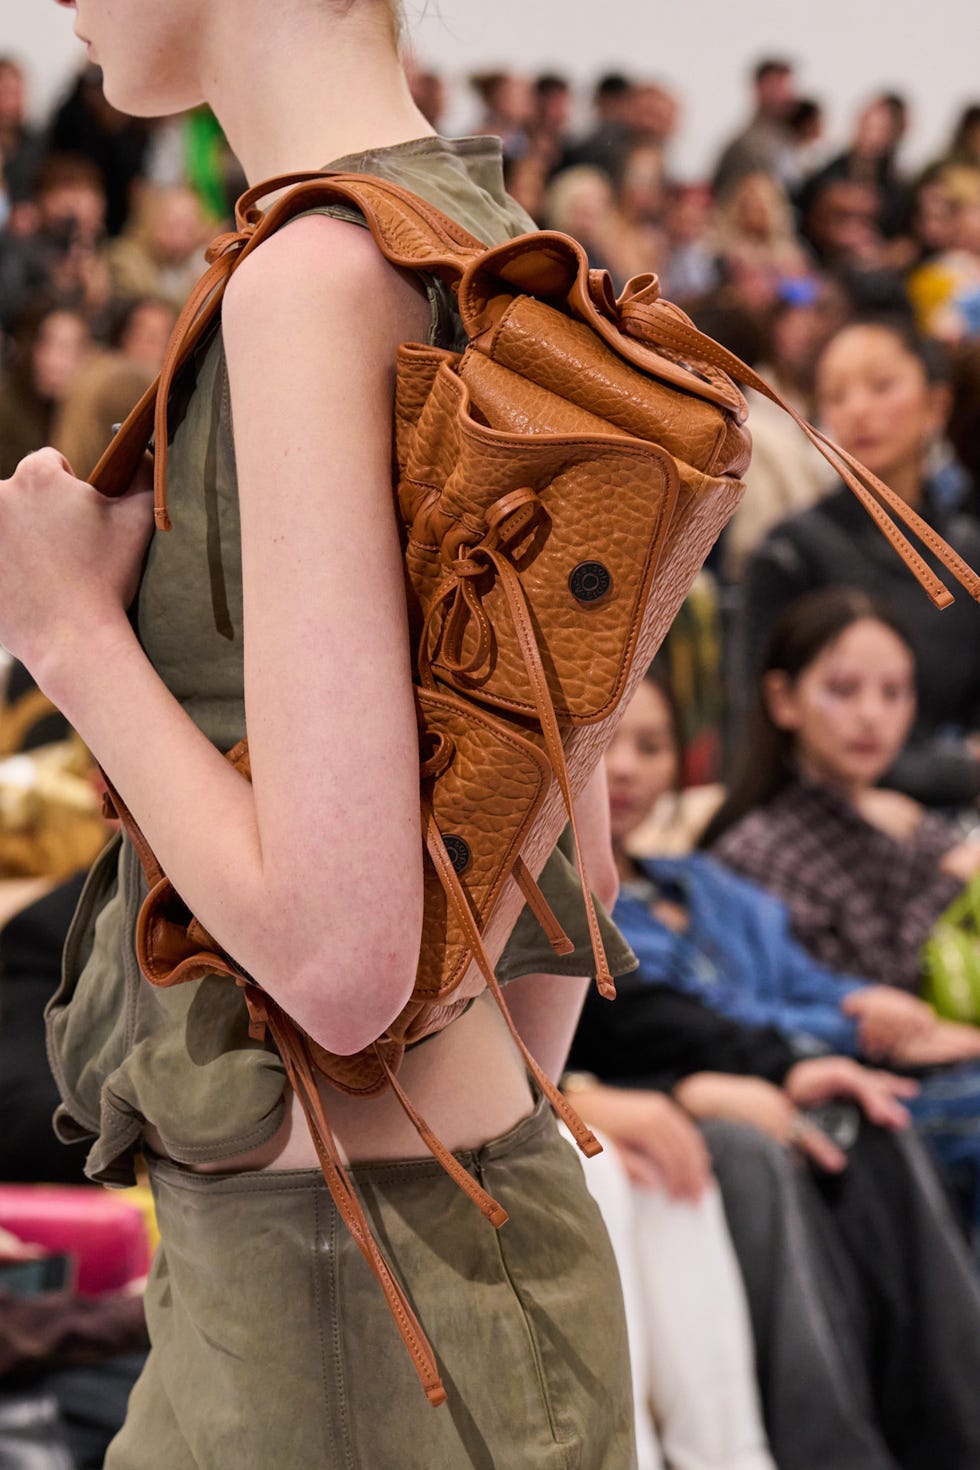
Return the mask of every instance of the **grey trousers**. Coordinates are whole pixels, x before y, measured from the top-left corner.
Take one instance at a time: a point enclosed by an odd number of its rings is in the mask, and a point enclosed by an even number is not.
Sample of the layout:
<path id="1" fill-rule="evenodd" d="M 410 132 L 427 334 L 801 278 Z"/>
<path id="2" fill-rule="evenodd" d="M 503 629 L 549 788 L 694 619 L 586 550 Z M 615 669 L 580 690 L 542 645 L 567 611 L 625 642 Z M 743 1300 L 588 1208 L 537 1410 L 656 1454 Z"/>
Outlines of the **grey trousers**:
<path id="1" fill-rule="evenodd" d="M 750 1304 L 767 1429 L 779 1470 L 976 1470 L 980 1463 L 980 1293 L 970 1258 L 922 1148 L 914 1137 L 862 1126 L 844 1176 L 819 1176 L 789 1151 L 755 1129 L 732 1123 L 711 1123 L 705 1129 Z"/>
<path id="2" fill-rule="evenodd" d="M 378 1242 L 404 1285 L 438 1358 L 449 1402 L 435 1409 L 428 1404 L 377 1284 L 341 1222 L 319 1173 L 304 1170 L 203 1176 L 162 1160 L 150 1168 L 162 1239 L 145 1300 L 152 1352 L 132 1396 L 127 1421 L 109 1450 L 105 1470 L 469 1470 L 635 1470 L 630 1376 L 621 1289 L 611 1247 L 573 1149 L 560 1138 L 544 1102 L 505 1136 L 460 1157 L 511 1216 L 496 1232 L 432 1159 L 360 1165 L 352 1172 Z"/>

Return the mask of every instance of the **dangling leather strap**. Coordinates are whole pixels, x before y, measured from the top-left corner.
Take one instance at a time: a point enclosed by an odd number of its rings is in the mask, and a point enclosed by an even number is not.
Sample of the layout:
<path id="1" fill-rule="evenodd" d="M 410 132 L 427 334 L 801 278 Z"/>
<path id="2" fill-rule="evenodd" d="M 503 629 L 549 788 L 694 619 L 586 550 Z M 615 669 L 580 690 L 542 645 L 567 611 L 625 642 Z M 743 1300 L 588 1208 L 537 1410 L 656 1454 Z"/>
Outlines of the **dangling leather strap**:
<path id="1" fill-rule="evenodd" d="M 526 901 L 544 932 L 555 954 L 565 956 L 574 952 L 575 945 L 564 930 L 522 858 L 518 855 L 514 862 L 512 874 L 519 886 Z"/>
<path id="2" fill-rule="evenodd" d="M 515 1025 L 486 951 L 467 896 L 460 883 L 441 835 L 428 797 L 423 793 L 421 804 L 423 831 L 428 851 L 454 913 L 464 931 L 475 960 L 497 1004 L 527 1067 L 554 1110 L 563 1120 L 583 1153 L 589 1158 L 602 1151 L 602 1145 L 528 1050 Z"/>
<path id="3" fill-rule="evenodd" d="M 447 1396 L 441 1380 L 433 1351 L 403 1290 L 396 1280 L 375 1241 L 361 1205 L 339 1155 L 324 1109 L 304 1035 L 275 1003 L 262 994 L 259 1002 L 285 1067 L 288 1079 L 303 1109 L 329 1191 L 343 1221 L 383 1290 L 391 1313 L 408 1350 L 430 1404 L 437 1406 L 445 1401 Z"/>
<path id="4" fill-rule="evenodd" d="M 430 1151 L 445 1171 L 495 1228 L 500 1228 L 509 1218 L 505 1209 L 485 1191 L 454 1155 L 449 1151 L 414 1107 L 389 1064 L 382 1048 L 376 1042 L 374 1052 L 386 1075 L 391 1088 L 406 1114 Z"/>
<path id="5" fill-rule="evenodd" d="M 688 322 L 670 303 L 632 301 L 628 285 L 619 309 L 624 329 L 636 338 L 698 357 L 761 394 L 786 412 L 823 457 L 835 468 L 919 581 L 938 608 L 949 606 L 952 596 L 884 510 L 882 501 L 903 521 L 976 600 L 980 600 L 980 577 L 901 496 L 813 425 L 748 365 Z"/>

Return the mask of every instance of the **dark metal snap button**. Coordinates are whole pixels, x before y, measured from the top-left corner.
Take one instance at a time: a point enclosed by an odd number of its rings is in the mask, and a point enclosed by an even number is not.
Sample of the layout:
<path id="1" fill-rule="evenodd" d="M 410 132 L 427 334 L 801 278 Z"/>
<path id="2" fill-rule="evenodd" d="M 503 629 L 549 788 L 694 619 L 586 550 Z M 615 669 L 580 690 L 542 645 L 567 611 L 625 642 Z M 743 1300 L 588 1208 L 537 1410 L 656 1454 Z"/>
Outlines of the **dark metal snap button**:
<path id="1" fill-rule="evenodd" d="M 595 602 L 605 596 L 611 588 L 612 578 L 606 566 L 597 561 L 583 561 L 576 566 L 569 575 L 568 584 L 572 595 L 579 601 L 585 603 Z"/>
<path id="2" fill-rule="evenodd" d="M 462 873 L 469 864 L 471 855 L 468 845 L 462 837 L 454 834 L 443 834 L 443 841 L 456 874 Z"/>

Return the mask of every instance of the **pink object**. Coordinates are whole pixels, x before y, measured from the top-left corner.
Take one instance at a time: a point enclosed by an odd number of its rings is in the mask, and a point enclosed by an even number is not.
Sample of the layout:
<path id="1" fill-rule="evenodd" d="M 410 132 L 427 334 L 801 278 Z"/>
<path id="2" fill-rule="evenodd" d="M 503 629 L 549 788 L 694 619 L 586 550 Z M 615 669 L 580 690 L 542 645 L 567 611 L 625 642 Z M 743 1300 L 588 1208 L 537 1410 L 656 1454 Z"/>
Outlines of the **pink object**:
<path id="1" fill-rule="evenodd" d="M 98 1295 L 120 1290 L 148 1273 L 150 1252 L 142 1210 L 96 1186 L 0 1185 L 0 1226 L 23 1241 L 36 1244 L 53 1253 L 67 1253 L 77 1261 L 77 1291 L 89 1295 Z"/>

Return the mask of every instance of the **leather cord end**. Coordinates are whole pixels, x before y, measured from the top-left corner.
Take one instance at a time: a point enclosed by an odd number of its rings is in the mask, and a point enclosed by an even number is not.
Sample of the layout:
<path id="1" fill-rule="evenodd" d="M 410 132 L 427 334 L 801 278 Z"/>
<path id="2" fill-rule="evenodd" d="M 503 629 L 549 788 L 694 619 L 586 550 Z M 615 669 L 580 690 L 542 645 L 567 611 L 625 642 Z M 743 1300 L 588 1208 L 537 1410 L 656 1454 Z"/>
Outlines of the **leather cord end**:
<path id="1" fill-rule="evenodd" d="M 438 1379 L 436 1383 L 426 1387 L 425 1392 L 430 1405 L 437 1408 L 447 1401 L 447 1394 L 445 1388 Z"/>
<path id="2" fill-rule="evenodd" d="M 154 509 L 154 518 L 155 526 L 158 531 L 169 532 L 172 528 L 172 523 L 168 512 L 165 506 L 156 506 Z"/>
<path id="3" fill-rule="evenodd" d="M 596 984 L 600 994 L 604 998 L 608 1000 L 615 1000 L 617 996 L 615 981 L 611 975 L 600 975 L 596 977 Z"/>

